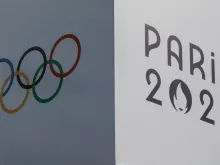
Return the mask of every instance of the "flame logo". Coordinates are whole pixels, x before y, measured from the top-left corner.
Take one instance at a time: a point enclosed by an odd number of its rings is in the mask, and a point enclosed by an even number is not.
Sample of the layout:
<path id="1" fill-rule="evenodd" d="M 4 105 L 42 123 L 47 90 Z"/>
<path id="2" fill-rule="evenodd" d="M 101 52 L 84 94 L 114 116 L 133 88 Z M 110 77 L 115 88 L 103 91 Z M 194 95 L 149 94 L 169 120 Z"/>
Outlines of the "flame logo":
<path id="1" fill-rule="evenodd" d="M 171 102 L 173 106 L 176 110 L 177 112 L 178 110 L 183 111 L 185 108 L 185 114 L 189 112 L 192 106 L 192 96 L 189 88 L 188 87 L 182 80 L 177 79 L 175 80 L 171 83 L 169 91 L 170 99 Z M 179 108 L 176 107 L 178 107 L 177 105 L 178 101 L 181 101 L 181 104 L 183 100 L 182 99 L 183 97 L 176 97 L 180 95 L 182 94 L 182 96 L 184 96 L 185 100 L 185 104 L 184 106 L 186 107 L 179 106 Z M 178 92 L 178 95 L 177 94 Z"/>

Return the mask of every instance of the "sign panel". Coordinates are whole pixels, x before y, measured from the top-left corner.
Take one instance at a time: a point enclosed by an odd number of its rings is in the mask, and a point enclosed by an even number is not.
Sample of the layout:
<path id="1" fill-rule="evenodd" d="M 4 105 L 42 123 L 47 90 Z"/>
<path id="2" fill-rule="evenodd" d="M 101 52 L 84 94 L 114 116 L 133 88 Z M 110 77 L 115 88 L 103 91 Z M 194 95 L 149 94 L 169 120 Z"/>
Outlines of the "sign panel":
<path id="1" fill-rule="evenodd" d="M 114 43 L 113 38 L 114 34 L 113 17 L 113 1 L 88 0 L 75 0 L 71 1 L 65 0 L 40 0 L 34 1 L 24 0 L 16 1 L 9 0 L 0 2 L 0 46 L 0 71 L 0 83 L 1 87 L 0 102 L 1 107 L 0 134 L 0 165 L 62 165 L 72 164 L 81 165 L 111 165 L 115 163 L 114 130 Z"/>
<path id="2" fill-rule="evenodd" d="M 219 2 L 215 1 L 188 0 L 184 1 L 177 1 L 171 0 L 165 1 L 139 0 L 133 1 L 121 0 L 115 2 L 115 30 L 116 102 L 116 155 L 117 163 L 128 165 L 159 165 L 163 164 L 176 165 L 218 165 L 220 161 L 218 154 L 220 150 L 220 108 L 219 104 L 220 98 L 219 88 L 220 82 L 219 69 L 220 63 L 219 34 L 220 23 L 218 22 L 219 16 Z"/>

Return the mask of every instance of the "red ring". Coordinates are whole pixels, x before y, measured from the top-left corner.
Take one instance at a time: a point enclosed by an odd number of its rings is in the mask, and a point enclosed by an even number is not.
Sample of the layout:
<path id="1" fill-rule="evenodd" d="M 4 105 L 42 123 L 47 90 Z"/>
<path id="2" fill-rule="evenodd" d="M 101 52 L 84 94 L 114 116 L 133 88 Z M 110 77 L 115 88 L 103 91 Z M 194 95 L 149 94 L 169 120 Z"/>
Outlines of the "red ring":
<path id="1" fill-rule="evenodd" d="M 63 40 L 67 38 L 73 39 L 76 43 L 78 48 L 78 53 L 77 58 L 74 64 L 70 70 L 62 74 L 59 73 L 55 71 L 55 70 L 52 63 L 49 64 L 50 68 L 51 71 L 53 75 L 59 78 L 62 78 L 67 76 L 73 72 L 77 66 L 80 59 L 81 53 L 81 45 L 79 40 L 75 35 L 71 34 L 67 34 L 63 36 L 58 39 L 54 45 L 51 51 L 50 56 L 50 60 L 52 60 L 53 55 L 56 48 L 59 43 Z"/>

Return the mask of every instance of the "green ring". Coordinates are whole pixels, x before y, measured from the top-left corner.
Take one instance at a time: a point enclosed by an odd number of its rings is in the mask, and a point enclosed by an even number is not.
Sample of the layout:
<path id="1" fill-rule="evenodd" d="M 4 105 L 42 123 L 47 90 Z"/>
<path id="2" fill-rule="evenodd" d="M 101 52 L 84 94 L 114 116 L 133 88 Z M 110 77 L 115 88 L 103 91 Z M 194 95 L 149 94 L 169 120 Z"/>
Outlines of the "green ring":
<path id="1" fill-rule="evenodd" d="M 62 86 L 63 81 L 63 77 L 61 77 L 60 80 L 58 87 L 56 91 L 51 97 L 47 98 L 43 99 L 45 98 L 40 98 L 37 94 L 36 92 L 35 85 L 33 85 L 32 89 L 33 95 L 36 100 L 41 103 L 47 103 L 53 100 L 58 94 Z M 63 70 L 61 65 L 58 61 L 54 60 L 47 60 L 47 64 L 53 64 L 57 66 L 60 72 L 60 74 L 63 74 Z M 35 82 L 37 78 L 38 74 L 42 68 L 43 68 L 45 64 L 43 63 L 37 70 L 33 78 L 33 84 L 36 84 Z"/>

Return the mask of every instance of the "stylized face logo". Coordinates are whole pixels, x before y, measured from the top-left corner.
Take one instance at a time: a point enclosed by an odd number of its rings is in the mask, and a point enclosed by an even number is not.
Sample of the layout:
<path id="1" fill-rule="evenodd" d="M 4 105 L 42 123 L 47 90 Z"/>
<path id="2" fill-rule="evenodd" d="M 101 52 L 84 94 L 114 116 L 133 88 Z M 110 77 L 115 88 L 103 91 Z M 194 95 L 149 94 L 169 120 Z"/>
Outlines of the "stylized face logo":
<path id="1" fill-rule="evenodd" d="M 188 87 L 182 80 L 176 79 L 171 83 L 169 91 L 170 99 L 173 106 L 177 111 L 181 111 L 185 112 L 185 114 L 189 112 L 192 106 L 192 98 L 191 93 Z"/>

